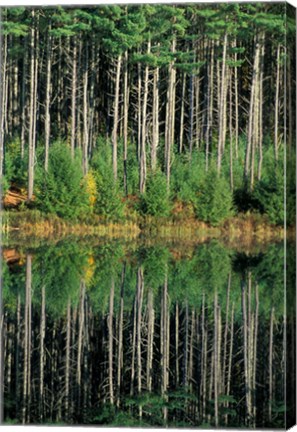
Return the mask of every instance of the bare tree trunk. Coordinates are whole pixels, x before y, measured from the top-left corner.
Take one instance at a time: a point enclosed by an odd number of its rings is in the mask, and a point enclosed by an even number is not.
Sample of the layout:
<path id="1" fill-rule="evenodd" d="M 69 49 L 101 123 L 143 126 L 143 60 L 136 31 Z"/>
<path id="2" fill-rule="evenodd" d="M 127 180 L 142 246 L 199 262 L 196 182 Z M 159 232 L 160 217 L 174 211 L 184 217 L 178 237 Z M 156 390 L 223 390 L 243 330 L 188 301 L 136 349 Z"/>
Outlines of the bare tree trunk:
<path id="1" fill-rule="evenodd" d="M 45 355 L 45 349 L 44 345 L 46 328 L 46 322 L 45 299 L 45 286 L 43 286 L 42 289 L 41 315 L 40 330 L 40 381 L 39 410 L 40 420 L 42 421 L 43 420 L 44 412 L 44 377 Z"/>
<path id="2" fill-rule="evenodd" d="M 175 312 L 175 360 L 176 368 L 175 366 L 176 372 L 176 385 L 178 388 L 179 384 L 179 329 L 179 308 L 178 303 L 176 303 Z"/>
<path id="3" fill-rule="evenodd" d="M 72 159 L 74 158 L 76 131 L 76 100 L 77 94 L 76 96 L 77 90 L 77 44 L 76 39 L 77 38 L 73 37 L 73 43 L 72 66 L 72 75 L 71 98 L 71 153 Z"/>
<path id="4" fill-rule="evenodd" d="M 44 168 L 45 166 L 45 171 L 48 171 L 49 147 L 50 141 L 50 130 L 51 118 L 50 114 L 51 98 L 51 77 L 52 49 L 51 44 L 52 46 L 52 37 L 50 33 L 51 29 L 51 22 L 49 22 L 47 38 L 47 45 L 46 49 L 47 53 L 46 62 L 46 80 L 45 115 L 45 163 Z"/>
<path id="5" fill-rule="evenodd" d="M 149 70 L 149 66 L 147 65 L 145 66 L 144 85 L 143 103 L 142 108 L 142 125 L 141 134 L 140 157 L 140 171 L 139 175 L 140 179 L 140 193 L 145 193 L 146 173 L 147 169 L 146 164 L 146 147 L 147 127 L 146 125 L 147 121 L 146 116 L 147 118 L 147 108 L 148 92 Z M 148 56 L 150 54 L 151 46 L 151 41 L 148 42 L 147 52 Z"/>
<path id="6" fill-rule="evenodd" d="M 132 349 L 131 374 L 131 378 L 130 395 L 132 396 L 134 393 L 134 389 L 135 369 L 135 362 L 136 342 L 136 336 L 137 308 L 137 297 L 135 296 L 133 312 L 133 322 L 132 341 Z"/>
<path id="7" fill-rule="evenodd" d="M 113 169 L 114 179 L 116 182 L 117 178 L 117 144 L 118 130 L 119 112 L 119 108 L 120 86 L 121 67 L 122 61 L 122 55 L 120 54 L 117 58 L 116 74 L 115 91 L 114 107 L 113 116 L 114 124 L 113 122 L 112 140 L 113 158 Z"/>
<path id="8" fill-rule="evenodd" d="M 230 395 L 231 383 L 232 362 L 233 358 L 233 349 L 234 329 L 234 301 L 232 304 L 231 318 L 230 329 L 230 340 L 229 359 L 228 369 L 227 384 L 226 395 L 228 396 Z M 228 424 L 228 415 L 226 415 L 225 418 L 226 424 Z M 228 409 L 229 404 L 228 400 L 226 405 Z"/>
<path id="9" fill-rule="evenodd" d="M 220 380 L 220 376 L 219 341 L 219 315 L 218 317 L 219 312 L 218 297 L 217 292 L 215 292 L 214 305 L 214 397 L 215 419 L 215 426 L 218 427 L 219 423 L 219 415 L 218 404 Z"/>
<path id="10" fill-rule="evenodd" d="M 275 102 L 275 110 L 274 131 L 274 153 L 275 159 L 277 162 L 278 158 L 278 145 L 279 135 L 278 131 L 279 123 L 279 105 L 280 101 L 279 100 L 280 80 L 280 52 L 281 48 L 279 43 L 277 49 L 277 65 L 276 82 L 275 87 L 276 85 Z"/>
<path id="11" fill-rule="evenodd" d="M 186 73 L 184 72 L 182 76 L 182 84 L 181 103 L 180 122 L 180 127 L 179 146 L 179 153 L 182 153 L 183 149 L 184 128 L 185 106 L 185 101 L 186 81 Z"/>
<path id="12" fill-rule="evenodd" d="M 117 405 L 119 408 L 120 402 L 121 387 L 122 381 L 122 376 L 121 372 L 123 365 L 123 326 L 124 304 L 124 290 L 125 282 L 126 264 L 123 265 L 122 274 L 121 288 L 120 301 L 119 324 L 118 325 L 118 353 L 117 378 L 117 391 L 118 395 L 117 400 Z"/>
<path id="13" fill-rule="evenodd" d="M 166 402 L 168 400 L 166 394 L 169 382 L 168 383 L 169 363 L 169 350 L 168 352 L 169 344 L 169 339 L 168 312 L 168 288 L 167 271 L 166 269 L 165 279 L 162 296 L 161 303 L 161 344 L 160 348 L 161 354 L 161 393 Z M 168 411 L 165 406 L 163 409 L 163 415 L 164 421 L 167 421 Z"/>
<path id="14" fill-rule="evenodd" d="M 86 287 L 85 282 L 83 279 L 80 284 L 80 302 L 78 316 L 78 341 L 77 366 L 76 381 L 78 388 L 78 400 L 77 402 L 79 406 L 80 404 L 81 392 L 81 371 L 82 367 L 83 349 L 83 333 L 85 317 L 85 310 L 84 306 L 85 300 L 85 293 Z"/>
<path id="15" fill-rule="evenodd" d="M 209 159 L 211 139 L 211 135 L 213 123 L 213 89 L 214 67 L 214 45 L 212 41 L 211 46 L 210 63 L 208 67 L 209 70 L 208 74 L 209 80 L 207 94 L 208 94 L 207 101 L 208 101 L 207 106 L 207 112 L 208 110 L 207 116 L 206 139 L 206 171 L 208 171 L 209 163 Z"/>
<path id="16" fill-rule="evenodd" d="M 269 363 L 268 367 L 269 373 L 269 403 L 268 414 L 269 422 L 273 421 L 272 420 L 272 413 L 273 393 L 273 342 L 274 312 L 274 307 L 271 308 L 270 321 L 270 327 L 269 348 Z"/>
<path id="17" fill-rule="evenodd" d="M 231 279 L 231 273 L 230 271 L 228 278 L 228 282 L 226 300 L 226 313 L 225 322 L 224 341 L 223 362 L 223 366 L 222 371 L 223 369 L 222 382 L 222 386 L 225 391 L 225 373 L 226 369 L 227 351 L 228 328 L 229 326 L 229 305 L 230 299 Z"/>
<path id="18" fill-rule="evenodd" d="M 35 102 L 34 98 L 35 94 L 35 81 L 37 78 L 35 75 L 35 11 L 36 10 L 32 9 L 31 41 L 30 42 L 30 99 L 29 122 L 29 151 L 28 174 L 28 201 L 31 201 L 33 196 L 34 178 L 34 163 L 35 159 L 34 134 L 35 124 L 34 126 L 35 115 L 34 110 L 35 106 Z"/>
<path id="19" fill-rule="evenodd" d="M 222 69 L 221 76 L 221 87 L 220 94 L 219 117 L 219 130 L 218 147 L 217 164 L 217 168 L 219 175 L 221 170 L 222 158 L 225 145 L 226 127 L 225 125 L 226 121 L 226 99 L 228 83 L 227 76 L 227 66 L 226 62 L 227 58 L 227 50 L 228 36 L 226 32 L 224 36 L 223 49 Z"/>
<path id="20" fill-rule="evenodd" d="M 141 332 L 142 324 L 142 304 L 143 300 L 144 282 L 143 267 L 139 267 L 137 275 L 137 317 L 136 336 L 137 358 L 137 390 L 140 395 L 142 391 L 142 352 L 141 354 L 142 342 Z M 140 419 L 142 416 L 142 408 L 140 405 L 139 409 L 139 413 Z"/>
<path id="21" fill-rule="evenodd" d="M 255 313 L 255 322 L 254 341 L 254 345 L 253 352 L 254 350 L 253 369 L 253 381 L 252 385 L 254 394 L 254 398 L 253 415 L 254 420 L 256 423 L 257 406 L 255 402 L 256 400 L 256 383 L 257 363 L 257 352 L 258 332 L 258 326 L 259 306 L 259 300 L 258 285 L 256 282 L 255 291 L 255 304 L 256 308 Z"/>
<path id="22" fill-rule="evenodd" d="M 128 194 L 128 188 L 127 169 L 128 135 L 128 121 L 129 101 L 129 97 L 128 74 L 128 52 L 126 49 L 124 57 L 125 61 L 124 78 L 124 117 L 123 121 L 124 123 L 123 144 L 124 148 L 123 149 L 123 161 L 124 181 L 124 189 L 127 196 Z"/>
<path id="23" fill-rule="evenodd" d="M 26 258 L 26 291 L 25 314 L 25 328 L 24 351 L 24 366 L 23 389 L 23 398 L 22 419 L 22 423 L 24 424 L 30 421 L 30 409 L 31 387 L 31 300 L 32 278 L 32 257 L 29 253 Z"/>
<path id="24" fill-rule="evenodd" d="M 157 151 L 159 144 L 159 67 L 155 67 L 153 75 L 153 135 L 151 149 L 151 167 L 154 172 L 156 170 L 157 162 Z"/>
<path id="25" fill-rule="evenodd" d="M 234 71 L 234 86 L 235 106 L 235 156 L 237 160 L 238 158 L 238 152 L 239 132 L 239 107 L 238 86 L 238 71 L 237 66 L 235 66 Z M 234 57 L 235 63 L 237 63 L 238 57 L 237 51 L 236 53 L 235 51 Z M 235 48 L 237 43 L 235 38 L 234 46 Z"/>
<path id="26" fill-rule="evenodd" d="M 229 97 L 230 95 L 229 102 L 229 123 L 230 143 L 230 186 L 232 192 L 233 190 L 233 185 L 234 187 L 233 180 L 233 132 L 232 115 L 233 117 L 232 108 L 232 72 L 230 69 L 230 88 Z"/>
<path id="27" fill-rule="evenodd" d="M 65 373 L 65 410 L 66 420 L 69 420 L 70 416 L 69 415 L 69 407 L 70 385 L 70 357 L 71 353 L 70 349 L 71 331 L 71 304 L 70 299 L 68 299 L 67 308 L 67 315 L 66 336 L 66 355 L 65 360 L 66 358 Z"/>
<path id="28" fill-rule="evenodd" d="M 113 405 L 114 403 L 114 397 L 113 374 L 113 323 L 114 301 L 114 280 L 112 277 L 110 292 L 109 312 L 108 317 L 108 365 L 109 397 L 110 404 Z"/>
<path id="29" fill-rule="evenodd" d="M 165 169 L 167 181 L 167 189 L 169 192 L 170 181 L 171 159 L 171 153 L 174 143 L 175 114 L 175 95 L 176 75 L 176 71 L 174 67 L 174 61 L 171 61 L 169 65 L 168 76 L 167 102 L 166 105 L 166 118 L 165 145 Z M 176 50 L 176 41 L 175 36 L 172 41 L 171 50 L 172 54 L 174 54 Z"/>
<path id="30" fill-rule="evenodd" d="M 247 182 L 250 172 L 250 165 L 251 153 L 253 144 L 254 136 L 254 130 L 253 130 L 255 122 L 255 109 L 256 93 L 256 89 L 258 85 L 259 77 L 260 53 L 261 49 L 260 45 L 259 38 L 255 36 L 255 49 L 253 69 L 252 83 L 251 90 L 249 112 L 248 129 L 246 151 L 245 158 L 244 177 Z"/>
<path id="31" fill-rule="evenodd" d="M 147 379 L 147 389 L 150 393 L 152 390 L 152 381 L 153 369 L 152 371 L 153 363 L 153 359 L 154 337 L 154 333 L 155 315 L 153 301 L 153 295 L 152 290 L 149 290 L 148 297 L 148 337 L 147 346 L 148 344 L 147 353 L 147 373 L 146 371 Z"/>
<path id="32" fill-rule="evenodd" d="M 264 64 L 265 43 L 264 45 L 265 38 L 265 34 L 263 32 L 263 39 L 260 56 L 261 58 L 260 68 L 259 99 L 259 144 L 258 142 L 259 150 L 258 169 L 258 173 L 257 177 L 259 181 L 261 178 L 262 173 L 263 151 L 263 86 Z"/>
<path id="33" fill-rule="evenodd" d="M 89 138 L 89 133 L 88 102 L 88 45 L 86 45 L 85 50 L 85 61 L 83 75 L 83 170 L 85 176 L 88 171 L 88 160 Z"/>
<path id="34" fill-rule="evenodd" d="M 96 70 L 95 53 L 95 40 L 94 35 L 92 37 L 90 51 L 91 51 L 90 70 L 90 80 L 89 103 L 89 120 L 88 124 L 89 130 L 89 140 L 88 157 L 90 158 L 95 145 L 94 133 L 95 129 L 94 115 L 95 107 L 95 100 L 94 96 L 95 90 L 95 73 L 100 70 L 98 66 Z"/>

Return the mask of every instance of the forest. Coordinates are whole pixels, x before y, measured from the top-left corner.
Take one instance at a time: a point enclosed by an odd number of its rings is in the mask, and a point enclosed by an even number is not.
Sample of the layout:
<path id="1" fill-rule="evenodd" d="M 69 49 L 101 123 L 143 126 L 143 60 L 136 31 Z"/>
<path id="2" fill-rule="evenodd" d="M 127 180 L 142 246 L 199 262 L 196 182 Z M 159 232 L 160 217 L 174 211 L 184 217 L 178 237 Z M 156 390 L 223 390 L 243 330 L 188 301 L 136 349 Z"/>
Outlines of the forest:
<path id="1" fill-rule="evenodd" d="M 182 221 L 193 218 L 216 227 L 232 216 L 238 217 L 243 213 L 260 215 L 266 222 L 274 225 L 293 224 L 295 216 L 295 33 L 295 10 L 286 3 L 232 3 L 223 4 L 159 5 L 118 5 L 83 7 L 1 8 L 2 45 L 0 151 L 0 172 L 4 194 L 17 193 L 23 197 L 17 208 L 13 207 L 12 212 L 26 211 L 36 215 L 52 215 L 63 219 L 89 222 L 135 220 L 148 217 L 169 219 L 179 214 Z"/>
<path id="2" fill-rule="evenodd" d="M 246 252 L 228 249 L 217 241 L 189 248 L 175 245 L 131 245 L 115 241 L 91 245 L 89 241 L 68 240 L 43 245 L 19 248 L 18 258 L 4 264 L 3 321 L 4 340 L 3 357 L 5 367 L 3 376 L 5 424 L 92 424 L 113 426 L 184 427 L 246 427 L 282 428 L 294 424 L 295 402 L 295 329 L 295 267 L 294 246 L 287 256 L 287 307 L 285 311 L 283 266 L 284 252 L 282 242 Z"/>

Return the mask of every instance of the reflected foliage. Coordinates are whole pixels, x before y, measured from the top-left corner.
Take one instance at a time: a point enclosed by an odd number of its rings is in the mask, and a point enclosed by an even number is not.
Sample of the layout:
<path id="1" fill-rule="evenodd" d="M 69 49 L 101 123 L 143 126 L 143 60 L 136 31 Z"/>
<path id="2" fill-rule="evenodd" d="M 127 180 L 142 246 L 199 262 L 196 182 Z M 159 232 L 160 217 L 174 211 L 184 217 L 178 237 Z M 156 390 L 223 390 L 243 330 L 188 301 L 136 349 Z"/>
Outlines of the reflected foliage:
<path id="1" fill-rule="evenodd" d="M 5 343 L 5 417 L 7 422 L 27 423 L 92 424 L 114 426 L 227 427 L 284 427 L 285 416 L 290 416 L 290 407 L 285 406 L 283 349 L 284 333 L 283 244 L 271 245 L 265 253 L 252 256 L 226 249 L 217 241 L 197 246 L 193 253 L 184 254 L 175 248 L 163 246 L 138 246 L 128 253 L 124 246 L 116 242 L 94 248 L 65 240 L 52 247 L 42 247 L 26 252 L 24 258 L 16 263 L 4 265 Z"/>

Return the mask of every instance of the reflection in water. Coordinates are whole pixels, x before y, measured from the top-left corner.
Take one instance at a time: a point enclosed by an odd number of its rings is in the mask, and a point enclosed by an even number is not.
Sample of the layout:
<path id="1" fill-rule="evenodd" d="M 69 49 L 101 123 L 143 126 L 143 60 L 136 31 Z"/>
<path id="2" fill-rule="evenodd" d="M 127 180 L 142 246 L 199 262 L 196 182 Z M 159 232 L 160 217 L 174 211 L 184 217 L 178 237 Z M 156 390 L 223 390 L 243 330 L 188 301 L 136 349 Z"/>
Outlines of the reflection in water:
<path id="1" fill-rule="evenodd" d="M 237 255 L 216 243 L 198 247 L 193 255 L 185 258 L 166 248 L 153 247 L 126 254 L 120 246 L 84 250 L 76 245 L 67 244 L 26 253 L 25 260 L 4 269 L 5 391 L 5 418 L 7 422 L 40 423 L 101 424 L 123 426 L 143 425 L 196 426 L 214 426 L 281 427 L 285 425 L 285 388 L 284 327 L 282 247 L 272 245 L 265 255 L 254 257 Z"/>

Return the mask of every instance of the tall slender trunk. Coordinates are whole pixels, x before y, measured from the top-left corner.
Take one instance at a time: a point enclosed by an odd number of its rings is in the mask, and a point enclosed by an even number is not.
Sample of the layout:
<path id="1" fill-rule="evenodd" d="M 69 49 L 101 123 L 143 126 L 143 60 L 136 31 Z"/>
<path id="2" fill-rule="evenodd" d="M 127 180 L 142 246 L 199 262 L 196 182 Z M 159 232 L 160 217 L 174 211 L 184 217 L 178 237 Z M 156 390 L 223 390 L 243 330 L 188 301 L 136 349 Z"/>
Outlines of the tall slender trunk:
<path id="1" fill-rule="evenodd" d="M 256 121 L 255 116 L 255 110 L 256 92 L 259 81 L 260 56 L 261 48 L 259 37 L 255 35 L 255 42 L 254 59 L 252 81 L 250 98 L 248 126 L 247 139 L 245 158 L 244 175 L 246 183 L 250 174 L 251 169 L 250 164 L 252 148 L 254 144 L 254 125 Z"/>
<path id="2" fill-rule="evenodd" d="M 29 121 L 29 150 L 28 173 L 28 201 L 31 201 L 33 196 L 34 178 L 34 166 L 35 156 L 34 135 L 34 131 L 35 127 L 34 123 L 35 119 L 35 115 L 34 111 L 35 107 L 35 102 L 34 98 L 35 94 L 35 81 L 37 78 L 35 75 L 35 11 L 33 8 L 32 11 L 31 37 L 30 44 L 30 98 Z"/>
<path id="3" fill-rule="evenodd" d="M 207 102 L 207 115 L 206 138 L 206 150 L 205 148 L 206 156 L 205 154 L 206 159 L 206 163 L 205 168 L 208 172 L 211 140 L 211 136 L 213 123 L 213 89 L 214 67 L 214 44 L 212 41 L 211 43 L 210 63 L 208 67 L 208 77 Z"/>
<path id="4" fill-rule="evenodd" d="M 71 153 L 72 159 L 74 158 L 76 131 L 76 102 L 77 94 L 76 96 L 77 90 L 77 44 L 76 39 L 77 38 L 73 37 L 73 43 L 72 66 L 72 76 L 71 99 Z"/>
<path id="5" fill-rule="evenodd" d="M 133 321 L 132 340 L 132 350 L 131 369 L 131 376 L 130 395 L 132 396 L 134 393 L 134 389 L 135 369 L 135 362 L 136 342 L 136 336 L 137 308 L 137 297 L 136 295 L 134 300 L 133 315 Z"/>
<path id="6" fill-rule="evenodd" d="M 46 66 L 46 85 L 45 108 L 45 163 L 44 167 L 46 172 L 48 169 L 49 150 L 50 140 L 50 128 L 51 118 L 50 114 L 51 96 L 51 77 L 52 47 L 51 49 L 52 41 L 52 37 L 50 33 L 51 29 L 51 22 L 49 22 L 47 38 L 47 44 L 46 51 L 47 49 Z"/>
<path id="7" fill-rule="evenodd" d="M 71 304 L 70 299 L 68 299 L 67 308 L 67 314 L 66 335 L 66 349 L 65 358 L 66 362 L 65 369 L 65 410 L 66 420 L 69 420 L 70 416 L 69 410 L 70 388 L 70 360 L 71 353 L 70 349 L 71 335 Z"/>
<path id="8" fill-rule="evenodd" d="M 39 399 L 40 397 L 39 404 L 39 412 L 41 422 L 43 420 L 44 412 L 44 377 L 45 355 L 45 349 L 44 345 L 46 328 L 46 321 L 45 298 L 45 286 L 43 286 L 42 289 L 41 313 L 40 330 L 40 385 L 39 394 L 40 392 Z"/>
<path id="9" fill-rule="evenodd" d="M 157 162 L 157 151 L 159 144 L 159 67 L 155 67 L 153 75 L 153 135 L 151 149 L 151 167 L 154 172 L 156 170 Z"/>
<path id="10" fill-rule="evenodd" d="M 169 192 L 170 182 L 171 158 L 171 154 L 174 143 L 175 116 L 175 97 L 176 75 L 176 71 L 174 67 L 174 61 L 171 61 L 169 65 L 168 74 L 169 75 L 168 82 L 167 96 L 166 111 L 166 116 L 167 120 L 166 124 L 165 141 L 165 168 L 167 183 L 167 189 Z M 176 39 L 174 36 L 171 46 L 171 52 L 174 56 L 176 49 Z"/>
<path id="11" fill-rule="evenodd" d="M 274 307 L 271 308 L 270 319 L 270 326 L 269 347 L 269 362 L 268 366 L 269 378 L 269 403 L 268 414 L 269 422 L 273 421 L 272 420 L 272 414 L 273 394 L 273 342 L 274 322 Z"/>
<path id="12" fill-rule="evenodd" d="M 275 87 L 276 85 L 275 102 L 275 109 L 274 130 L 274 153 L 275 159 L 277 162 L 278 158 L 278 149 L 279 131 L 278 133 L 279 125 L 279 106 L 280 102 L 279 98 L 280 88 L 280 56 L 281 46 L 282 45 L 278 44 L 277 49 L 277 60 L 276 58 L 277 63 L 276 68 L 277 66 L 276 77 L 276 82 Z"/>
<path id="13" fill-rule="evenodd" d="M 257 177 L 260 181 L 262 174 L 263 152 L 263 86 L 264 66 L 264 62 L 265 46 L 264 41 L 265 43 L 265 35 L 263 32 L 263 39 L 260 56 L 261 57 L 260 62 L 260 67 L 259 100 L 259 141 L 258 145 L 259 149 L 258 168 L 258 172 Z"/>
<path id="14" fill-rule="evenodd" d="M 227 52 L 228 36 L 226 32 L 224 36 L 223 49 L 222 69 L 221 76 L 221 88 L 220 92 L 219 115 L 219 131 L 218 144 L 217 167 L 218 172 L 220 175 L 222 160 L 222 158 L 225 145 L 226 129 L 226 99 L 228 83 L 227 74 Z"/>
<path id="15" fill-rule="evenodd" d="M 238 85 L 238 70 L 237 66 L 235 66 L 234 71 L 234 83 L 235 111 L 235 156 L 237 160 L 238 158 L 238 153 L 239 133 L 239 106 Z M 235 51 L 234 58 L 235 63 L 237 63 L 238 57 L 238 53 L 236 52 Z M 235 38 L 234 47 L 236 47 L 237 43 L 236 39 Z"/>
<path id="16" fill-rule="evenodd" d="M 165 279 L 162 295 L 161 304 L 161 344 L 160 348 L 161 354 L 161 393 L 166 402 L 168 399 L 166 394 L 169 382 L 168 378 L 169 378 L 169 331 L 168 320 L 169 322 L 168 303 L 168 287 L 167 270 L 166 268 Z M 168 413 L 166 406 L 163 410 L 163 417 L 166 422 Z"/>
<path id="17" fill-rule="evenodd" d="M 77 391 L 78 389 L 77 396 L 77 402 L 80 406 L 81 390 L 81 371 L 82 367 L 83 349 L 83 334 L 85 318 L 85 310 L 84 306 L 85 300 L 85 293 L 86 287 L 85 282 L 83 279 L 80 284 L 80 302 L 78 316 L 78 340 L 77 344 L 78 348 L 77 355 L 77 368 L 76 377 Z"/>
<path id="18" fill-rule="evenodd" d="M 110 294 L 109 308 L 108 321 L 108 371 L 109 393 L 109 400 L 111 405 L 115 404 L 114 403 L 114 399 L 113 366 L 113 337 L 114 339 L 113 332 L 113 324 L 114 302 L 114 280 L 113 277 L 111 281 Z"/>
<path id="19" fill-rule="evenodd" d="M 119 407 L 120 403 L 120 399 L 122 379 L 123 356 L 123 327 L 124 305 L 124 294 L 125 280 L 126 268 L 126 264 L 124 263 L 122 271 L 121 291 L 120 296 L 120 309 L 119 313 L 118 332 L 118 347 L 117 362 L 118 360 L 117 369 L 117 406 Z"/>
<path id="20" fill-rule="evenodd" d="M 143 298 L 144 282 L 143 267 L 139 267 L 137 275 L 137 320 L 136 335 L 137 357 L 137 387 L 139 395 L 142 389 L 142 358 L 141 351 L 142 340 L 141 336 L 142 320 L 142 306 Z"/>
<path id="21" fill-rule="evenodd" d="M 179 153 L 181 154 L 183 150 L 184 127 L 185 111 L 185 102 L 186 82 L 186 74 L 185 71 L 182 75 L 182 85 L 181 102 L 180 121 L 180 127 L 179 146 Z"/>
<path id="22" fill-rule="evenodd" d="M 128 195 L 128 177 L 127 168 L 128 146 L 128 125 L 129 103 L 129 97 L 128 74 L 128 52 L 126 49 L 124 57 L 125 61 L 124 76 L 124 114 L 123 123 L 124 121 L 123 130 L 123 177 L 125 194 Z"/>
<path id="23" fill-rule="evenodd" d="M 23 424 L 30 422 L 30 412 L 31 390 L 31 301 L 32 279 L 32 256 L 29 254 L 27 254 L 26 261 L 26 289 L 25 312 L 25 327 L 24 350 L 24 366 L 23 389 L 23 397 L 22 420 Z"/>
<path id="24" fill-rule="evenodd" d="M 90 158 L 92 154 L 93 149 L 95 145 L 94 133 L 95 129 L 94 115 L 95 109 L 95 100 L 94 96 L 95 92 L 95 73 L 99 70 L 98 66 L 96 71 L 95 69 L 96 67 L 95 56 L 95 40 L 93 35 L 90 47 L 91 54 L 90 65 L 90 75 L 89 106 L 89 115 L 88 130 L 89 136 L 88 157 Z"/>
<path id="25" fill-rule="evenodd" d="M 89 111 L 88 102 L 88 45 L 86 45 L 85 50 L 84 68 L 83 75 L 83 171 L 85 176 L 88 171 L 88 161 L 89 139 L 89 124 L 88 109 Z"/>
<path id="26" fill-rule="evenodd" d="M 155 320 L 154 303 L 153 305 L 154 301 L 152 290 L 149 290 L 148 297 L 148 337 L 147 346 L 148 344 L 147 353 L 147 369 L 146 373 L 147 379 L 147 389 L 150 393 L 152 390 L 153 365 L 153 356 L 154 350 L 153 352 L 154 344 L 154 326 Z"/>
<path id="27" fill-rule="evenodd" d="M 23 160 L 24 156 L 25 149 L 26 129 L 26 114 L 27 92 L 27 87 L 26 83 L 27 79 L 28 61 L 28 50 L 27 48 L 28 44 L 27 39 L 26 37 L 25 44 L 25 50 L 23 60 L 22 75 L 21 96 L 21 157 Z"/>
<path id="28" fill-rule="evenodd" d="M 230 69 L 230 83 L 229 102 L 229 123 L 230 143 L 230 163 L 229 161 L 230 167 L 230 186 L 232 192 L 233 190 L 233 185 L 234 187 L 233 180 L 233 126 L 232 119 L 233 115 L 232 106 L 232 72 Z"/>
<path id="29" fill-rule="evenodd" d="M 219 312 L 218 297 L 217 292 L 215 292 L 214 305 L 214 397 L 215 419 L 215 424 L 218 428 L 219 420 L 219 412 L 218 408 L 219 388 L 220 375 L 219 342 L 219 315 L 218 317 Z"/>
<path id="30" fill-rule="evenodd" d="M 143 96 L 142 115 L 141 143 L 140 148 L 140 193 L 145 193 L 146 174 L 147 170 L 146 163 L 146 148 L 147 126 L 147 110 L 148 92 L 149 70 L 149 66 L 147 65 L 145 66 L 144 83 L 144 92 Z M 151 47 L 151 43 L 149 40 L 147 48 L 147 53 L 149 56 Z"/>
<path id="31" fill-rule="evenodd" d="M 119 113 L 119 109 L 120 87 L 121 66 L 122 62 L 122 56 L 120 53 L 117 58 L 116 73 L 115 89 L 114 100 L 113 121 L 112 140 L 112 150 L 113 170 L 114 180 L 117 181 L 117 143 L 118 131 Z"/>
<path id="32" fill-rule="evenodd" d="M 13 68 L 13 94 L 12 107 L 13 111 L 12 116 L 13 122 L 12 120 L 13 129 L 14 133 L 18 132 L 19 124 L 19 94 L 18 77 L 19 71 L 18 62 L 16 61 Z"/>
<path id="33" fill-rule="evenodd" d="M 176 387 L 180 386 L 179 385 L 179 329 L 179 307 L 178 303 L 176 303 L 175 312 L 175 373 Z"/>

